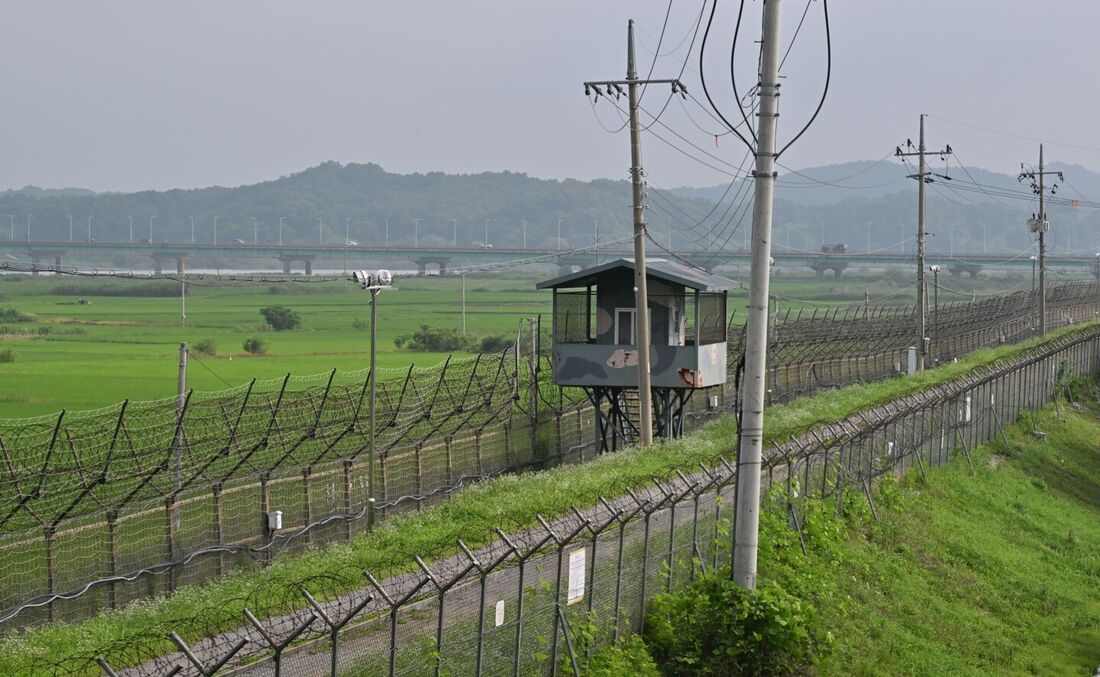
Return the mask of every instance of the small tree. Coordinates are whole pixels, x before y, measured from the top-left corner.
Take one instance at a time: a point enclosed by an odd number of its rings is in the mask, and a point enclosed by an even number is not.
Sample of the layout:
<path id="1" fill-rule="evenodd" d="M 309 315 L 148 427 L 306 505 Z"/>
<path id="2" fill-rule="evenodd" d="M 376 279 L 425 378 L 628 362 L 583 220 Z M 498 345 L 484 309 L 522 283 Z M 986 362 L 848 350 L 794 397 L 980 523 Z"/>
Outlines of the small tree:
<path id="1" fill-rule="evenodd" d="M 298 314 L 289 308 L 281 306 L 271 306 L 262 308 L 260 312 L 267 324 L 277 331 L 291 330 L 297 328 L 300 324 L 300 318 Z"/>
<path id="2" fill-rule="evenodd" d="M 196 354 L 207 356 L 212 356 L 216 355 L 216 343 L 212 338 L 207 338 L 200 341 L 195 345 L 194 350 Z"/>
<path id="3" fill-rule="evenodd" d="M 266 353 L 267 349 L 267 345 L 263 340 L 253 337 L 246 340 L 243 345 L 243 348 L 247 353 L 255 355 L 262 355 Z"/>

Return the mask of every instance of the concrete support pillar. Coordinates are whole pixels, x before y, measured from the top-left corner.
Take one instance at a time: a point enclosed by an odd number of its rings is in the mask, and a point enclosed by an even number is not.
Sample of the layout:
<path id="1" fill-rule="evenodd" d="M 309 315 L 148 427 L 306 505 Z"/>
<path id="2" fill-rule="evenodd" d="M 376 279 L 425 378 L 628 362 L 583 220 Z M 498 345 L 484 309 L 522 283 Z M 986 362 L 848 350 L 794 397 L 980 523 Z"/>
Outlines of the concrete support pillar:
<path id="1" fill-rule="evenodd" d="M 61 269 L 63 262 L 63 256 L 59 254 L 54 256 L 54 261 L 55 269 Z"/>
<path id="2" fill-rule="evenodd" d="M 447 266 L 448 260 L 441 260 L 439 263 L 439 275 L 444 277 L 447 273 Z"/>
<path id="3" fill-rule="evenodd" d="M 307 276 L 312 274 L 313 266 L 313 262 L 312 258 L 304 258 L 305 273 Z"/>
<path id="4" fill-rule="evenodd" d="M 162 260 L 160 256 L 156 256 L 152 256 L 154 267 L 154 275 L 162 275 Z"/>
<path id="5" fill-rule="evenodd" d="M 180 256 L 176 258 L 176 270 L 177 274 L 182 275 L 186 272 L 186 256 Z"/>
<path id="6" fill-rule="evenodd" d="M 421 277 L 425 276 L 426 272 L 426 263 L 422 262 L 417 262 L 417 277 Z"/>
<path id="7" fill-rule="evenodd" d="M 36 253 L 32 254 L 32 275 L 39 275 L 39 270 L 41 259 L 40 255 Z"/>
<path id="8" fill-rule="evenodd" d="M 283 266 L 283 274 L 289 275 L 291 272 L 291 263 L 290 259 L 283 257 L 278 257 Z"/>

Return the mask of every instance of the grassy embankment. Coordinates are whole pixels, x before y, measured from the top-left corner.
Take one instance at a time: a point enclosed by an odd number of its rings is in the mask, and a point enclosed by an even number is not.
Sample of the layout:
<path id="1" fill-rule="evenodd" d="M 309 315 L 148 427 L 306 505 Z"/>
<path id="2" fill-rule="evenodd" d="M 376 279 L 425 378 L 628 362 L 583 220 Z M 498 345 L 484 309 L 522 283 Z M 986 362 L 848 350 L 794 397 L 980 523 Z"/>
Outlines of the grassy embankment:
<path id="1" fill-rule="evenodd" d="M 592 657 L 582 657 L 588 677 L 612 677 L 629 665 L 634 675 L 678 675 L 739 674 L 731 665 L 754 665 L 765 674 L 878 675 L 1088 675 L 1100 664 L 1100 598 L 1095 594 L 1100 568 L 1100 406 L 1096 401 L 1047 409 L 1033 416 L 1026 412 L 999 437 L 973 451 L 974 474 L 961 456 L 947 466 L 880 480 L 874 489 L 879 522 L 862 495 L 849 489 L 839 516 L 833 504 L 814 501 L 804 505 L 803 526 L 808 555 L 803 553 L 796 535 L 788 528 L 783 503 L 767 506 L 762 514 L 758 590 L 763 600 L 787 599 L 790 604 L 756 606 L 761 614 L 744 619 L 746 607 L 724 604 L 726 597 L 744 596 L 724 580 L 728 568 L 653 603 L 643 645 L 634 637 L 616 649 L 605 646 Z M 754 640 L 727 629 L 750 625 L 761 633 Z"/>
<path id="2" fill-rule="evenodd" d="M 362 584 L 362 570 L 391 573 L 414 569 L 413 554 L 429 560 L 457 553 L 455 542 L 460 537 L 473 548 L 490 542 L 493 527 L 524 528 L 536 526 L 535 514 L 551 518 L 567 513 L 572 505 L 583 507 L 595 504 L 600 496 L 616 496 L 659 477 L 671 476 L 676 470 L 688 471 L 732 453 L 733 423 L 726 418 L 689 437 L 642 451 L 630 450 L 605 456 L 580 468 L 564 467 L 544 472 L 502 477 L 476 485 L 456 495 L 452 500 L 416 514 L 391 518 L 370 534 L 314 552 L 282 558 L 267 569 L 230 575 L 220 581 L 179 591 L 174 596 L 112 612 L 79 624 L 58 624 L 30 631 L 25 638 L 9 640 L 0 647 L 0 674 L 28 674 L 27 663 L 36 656 L 67 655 L 75 649 L 83 653 L 110 637 L 124 646 L 126 637 L 147 636 L 150 628 L 171 626 L 202 615 L 206 632 L 238 626 L 245 603 L 261 617 L 285 609 L 289 599 L 296 599 L 296 583 L 322 573 L 329 583 L 348 590 Z M 1009 357 L 1039 343 L 1035 341 L 981 351 L 961 361 L 921 375 L 846 388 L 770 408 L 767 413 L 767 443 L 781 441 L 826 421 L 834 421 L 856 411 L 949 380 L 996 359 Z M 1054 335 L 1076 330 L 1067 327 Z M 172 649 L 165 641 L 161 649 Z"/>
<path id="3" fill-rule="evenodd" d="M 1032 435 L 1030 420 L 1010 427 L 1007 448 L 999 439 L 977 451 L 977 477 L 970 477 L 964 461 L 931 472 L 925 482 L 914 472 L 893 489 L 879 493 L 880 523 L 867 520 L 853 526 L 836 554 L 807 565 L 833 569 L 843 606 L 824 610 L 824 619 L 838 639 L 836 657 L 822 668 L 825 674 L 898 675 L 1091 674 L 1100 662 L 1100 598 L 1095 594 L 1100 575 L 1100 410 L 1094 402 L 1088 409 L 1040 412 L 1035 423 L 1047 435 L 1042 441 Z"/>

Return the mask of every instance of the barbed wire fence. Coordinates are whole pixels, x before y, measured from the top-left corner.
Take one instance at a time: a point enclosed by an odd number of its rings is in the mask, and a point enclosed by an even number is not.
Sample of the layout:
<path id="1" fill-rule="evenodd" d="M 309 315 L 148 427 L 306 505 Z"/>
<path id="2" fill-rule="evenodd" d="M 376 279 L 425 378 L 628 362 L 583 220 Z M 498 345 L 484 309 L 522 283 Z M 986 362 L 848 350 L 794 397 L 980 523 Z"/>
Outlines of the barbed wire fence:
<path id="1" fill-rule="evenodd" d="M 283 582 L 289 603 L 297 601 L 296 610 L 261 621 L 246 610 L 232 632 L 202 633 L 227 619 L 219 607 L 160 627 L 131 629 L 129 636 L 108 638 L 76 655 L 41 657 L 35 667 L 44 674 L 201 675 L 228 668 L 241 675 L 558 674 L 577 674 L 580 662 L 595 646 L 644 629 L 646 603 L 656 593 L 679 589 L 698 575 L 730 562 L 735 468 L 721 460 L 692 473 L 677 473 L 552 521 L 538 517 L 539 527 L 508 534 L 498 528 L 492 544 L 474 551 L 458 540 L 457 555 L 416 558 L 393 572 L 340 570 L 320 578 Z M 784 511 L 798 533 L 811 502 L 825 502 L 841 514 L 851 498 L 865 502 L 876 519 L 875 480 L 888 473 L 921 472 L 929 482 L 928 469 L 963 458 L 973 472 L 975 447 L 1002 439 L 1006 423 L 1051 403 L 1066 379 L 1100 372 L 1100 327 L 1089 327 L 986 366 L 963 377 L 813 429 L 768 450 L 764 468 L 773 509 Z M 338 594 L 339 587 L 357 578 L 361 586 L 353 593 Z"/>
<path id="2" fill-rule="evenodd" d="M 57 620 L 74 620 L 232 571 L 267 564 L 278 552 L 348 538 L 366 528 L 368 455 L 366 407 L 367 372 L 331 373 L 251 382 L 228 390 L 149 402 L 127 402 L 98 410 L 0 422 L 0 630 Z M 520 325 L 514 346 L 500 353 L 449 359 L 435 366 L 378 370 L 375 478 L 377 515 L 421 509 L 467 483 L 504 472 L 582 462 L 595 456 L 594 413 L 580 389 L 559 387 L 551 382 L 550 328 L 535 318 Z M 915 327 L 912 306 L 854 306 L 774 311 L 768 394 L 774 403 L 831 387 L 903 374 Z M 1030 291 L 943 305 L 930 315 L 936 337 L 932 358 L 941 362 L 983 347 L 1033 336 L 1035 297 Z M 735 315 L 731 320 L 728 347 L 731 376 L 723 387 L 698 392 L 685 407 L 688 427 L 735 410 L 742 337 Z M 1047 299 L 1051 326 L 1093 318 L 1100 309 L 1100 287 L 1090 282 L 1053 286 Z M 282 529 L 270 529 L 266 517 L 275 510 L 284 513 Z"/>

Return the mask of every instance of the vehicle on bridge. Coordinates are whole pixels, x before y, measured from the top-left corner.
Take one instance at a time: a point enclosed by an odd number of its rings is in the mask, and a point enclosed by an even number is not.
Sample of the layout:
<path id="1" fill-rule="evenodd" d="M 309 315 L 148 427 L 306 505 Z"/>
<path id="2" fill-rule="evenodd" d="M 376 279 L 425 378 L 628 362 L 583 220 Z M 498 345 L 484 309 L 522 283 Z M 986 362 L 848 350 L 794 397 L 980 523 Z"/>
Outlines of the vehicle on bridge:
<path id="1" fill-rule="evenodd" d="M 837 243 L 835 244 L 826 244 L 821 247 L 821 252 L 827 254 L 843 254 L 848 252 L 848 246 L 844 243 Z"/>

